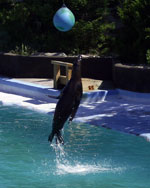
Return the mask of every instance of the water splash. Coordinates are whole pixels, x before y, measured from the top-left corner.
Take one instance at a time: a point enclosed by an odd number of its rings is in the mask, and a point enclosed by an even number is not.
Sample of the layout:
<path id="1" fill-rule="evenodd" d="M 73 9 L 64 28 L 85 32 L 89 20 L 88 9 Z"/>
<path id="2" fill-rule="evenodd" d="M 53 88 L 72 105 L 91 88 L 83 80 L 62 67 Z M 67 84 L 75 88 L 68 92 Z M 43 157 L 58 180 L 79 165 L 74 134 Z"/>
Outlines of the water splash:
<path id="1" fill-rule="evenodd" d="M 73 159 L 69 159 L 69 157 L 67 153 L 65 152 L 64 147 L 65 146 L 53 144 L 51 145 L 55 152 L 56 156 L 55 163 L 56 161 L 56 170 L 54 174 L 55 175 L 65 175 L 70 174 L 79 175 L 83 175 L 101 173 L 107 173 L 111 172 L 112 173 L 117 173 L 115 172 L 121 173 L 124 169 L 120 167 L 115 167 L 114 169 L 111 165 L 107 164 L 102 164 L 104 165 L 94 163 L 94 161 L 92 164 L 82 163 L 78 161 Z"/>
<path id="2" fill-rule="evenodd" d="M 58 166 L 57 173 L 58 175 L 73 174 L 85 175 L 91 173 L 96 173 L 101 172 L 101 173 L 109 171 L 110 169 L 103 167 L 100 165 L 93 165 L 83 164 L 77 163 L 74 165 L 70 165 L 72 164 L 65 165 L 60 163 Z"/>
<path id="3" fill-rule="evenodd" d="M 97 91 L 89 92 L 84 93 L 82 100 L 82 101 L 84 104 L 95 103 L 100 103 L 105 101 L 108 94 L 108 91 L 106 90 L 102 90 L 98 92 Z"/>

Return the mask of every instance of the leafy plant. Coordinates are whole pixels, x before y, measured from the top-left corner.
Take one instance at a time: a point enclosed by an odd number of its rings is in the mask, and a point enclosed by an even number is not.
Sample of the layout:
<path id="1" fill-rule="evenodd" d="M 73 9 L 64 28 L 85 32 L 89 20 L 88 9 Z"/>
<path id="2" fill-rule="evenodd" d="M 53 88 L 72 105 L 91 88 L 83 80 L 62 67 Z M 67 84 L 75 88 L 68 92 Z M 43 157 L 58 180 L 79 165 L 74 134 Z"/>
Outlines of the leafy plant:
<path id="1" fill-rule="evenodd" d="M 113 29 L 114 29 L 114 25 L 107 18 L 109 15 L 108 0 L 97 0 L 93 1 L 87 0 L 66 0 L 65 2 L 69 9 L 70 8 L 75 15 L 76 19 L 76 23 L 72 30 L 68 32 L 62 33 L 58 31 L 54 28 L 52 20 L 55 13 L 62 5 L 60 1 L 56 0 L 25 0 L 21 2 L 7 0 L 3 6 L 0 6 L 0 27 L 3 27 L 3 31 L 8 34 L 3 43 L 4 44 L 0 44 L 0 51 L 7 51 L 12 50 L 17 53 L 21 53 L 26 54 L 26 51 L 31 51 L 27 49 L 32 49 L 36 51 L 47 51 L 51 52 L 58 51 L 62 51 L 69 54 L 74 53 L 94 53 L 102 55 L 108 55 L 111 51 L 112 42 L 113 38 L 110 34 Z M 21 47 L 23 43 L 24 47 Z"/>
<path id="2" fill-rule="evenodd" d="M 150 49 L 148 49 L 146 55 L 147 63 L 150 64 Z"/>
<path id="3" fill-rule="evenodd" d="M 32 49 L 30 49 L 32 48 L 23 44 L 20 46 L 16 46 L 16 48 L 15 49 L 10 51 L 11 53 L 15 53 L 21 55 L 25 55 L 26 56 L 27 55 L 31 55 L 34 51 L 34 53 L 37 52 Z"/>
<path id="4" fill-rule="evenodd" d="M 132 1 L 128 0 L 124 0 L 122 6 L 118 8 L 118 14 L 120 18 L 122 25 L 122 26 L 118 31 L 117 33 L 116 44 L 118 55 L 119 53 L 121 57 L 128 62 L 139 64 L 147 63 L 146 62 L 146 57 L 147 49 L 149 49 L 150 48 L 149 44 L 150 40 L 148 33 L 147 35 L 148 30 L 150 13 L 148 7 L 150 7 L 150 1 L 144 0 L 134 0 Z"/>

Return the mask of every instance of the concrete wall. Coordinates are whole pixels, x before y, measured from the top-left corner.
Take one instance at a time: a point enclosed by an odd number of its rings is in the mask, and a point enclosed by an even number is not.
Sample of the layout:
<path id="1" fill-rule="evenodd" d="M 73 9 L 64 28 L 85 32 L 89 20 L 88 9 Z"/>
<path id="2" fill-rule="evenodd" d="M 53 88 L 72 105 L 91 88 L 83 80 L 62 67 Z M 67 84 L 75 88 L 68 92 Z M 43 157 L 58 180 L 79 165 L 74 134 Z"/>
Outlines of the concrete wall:
<path id="1" fill-rule="evenodd" d="M 57 60 L 69 62 L 74 62 L 76 58 L 74 57 L 59 57 L 53 56 L 49 57 L 41 56 L 24 56 L 8 54 L 0 54 L 0 74 L 1 76 L 17 78 L 52 78 L 53 76 L 53 65 L 51 64 L 51 60 Z M 88 58 L 83 58 L 82 63 L 82 77 L 85 78 L 89 78 L 103 80 L 112 80 L 112 72 L 113 60 L 112 58 L 86 57 Z"/>
<path id="2" fill-rule="evenodd" d="M 101 80 L 105 80 L 112 81 L 116 88 L 124 89 L 126 90 L 140 92 L 150 93 L 150 67 L 146 66 L 136 66 L 120 64 L 117 59 L 110 58 L 88 57 L 84 57 L 82 61 L 82 78 L 89 78 Z M 57 60 L 69 62 L 74 62 L 76 59 L 76 57 L 59 57 L 53 56 L 49 57 L 45 56 L 24 56 L 8 54 L 0 54 L 0 75 L 5 77 L 20 78 L 53 78 L 53 65 L 51 64 L 51 60 Z"/>
<path id="3" fill-rule="evenodd" d="M 150 67 L 146 66 L 138 66 L 119 64 L 115 64 L 113 68 L 113 80 L 115 87 L 122 89 L 128 90 L 131 91 L 141 92 L 150 93 Z"/>

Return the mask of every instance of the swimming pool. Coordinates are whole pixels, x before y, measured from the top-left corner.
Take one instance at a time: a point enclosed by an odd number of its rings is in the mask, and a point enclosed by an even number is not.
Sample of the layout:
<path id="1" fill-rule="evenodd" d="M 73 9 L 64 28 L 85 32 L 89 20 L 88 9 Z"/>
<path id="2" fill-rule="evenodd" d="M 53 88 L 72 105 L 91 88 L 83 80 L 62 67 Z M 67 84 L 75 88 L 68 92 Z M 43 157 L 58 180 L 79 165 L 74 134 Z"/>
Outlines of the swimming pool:
<path id="1" fill-rule="evenodd" d="M 150 188 L 150 183 L 149 179 L 150 175 L 150 149 L 149 151 L 150 143 L 145 141 L 143 138 L 92 125 L 81 123 L 72 123 L 69 127 L 66 123 L 64 133 L 65 144 L 63 147 L 50 146 L 47 140 L 51 125 L 52 120 L 52 116 L 50 115 L 29 110 L 14 106 L 0 106 L 0 187 L 5 188 L 11 187 L 18 188 L 27 188 L 25 187 L 34 188 L 63 188 L 78 188 L 109 188 L 107 187 L 116 188 Z"/>
<path id="2" fill-rule="evenodd" d="M 105 127 L 124 132 L 141 136 L 145 138 L 150 142 L 150 93 L 140 93 L 127 91 L 118 89 L 113 90 L 98 90 L 91 92 L 85 92 L 84 94 L 74 121 L 80 123 L 84 123 L 99 126 Z M 29 83 L 23 81 L 7 78 L 0 78 L 0 100 L 2 104 L 11 105 L 16 105 L 21 106 L 38 111 L 46 113 L 53 114 L 58 100 L 48 96 L 59 96 L 60 91 L 52 89 L 48 86 L 42 86 L 37 84 Z"/>

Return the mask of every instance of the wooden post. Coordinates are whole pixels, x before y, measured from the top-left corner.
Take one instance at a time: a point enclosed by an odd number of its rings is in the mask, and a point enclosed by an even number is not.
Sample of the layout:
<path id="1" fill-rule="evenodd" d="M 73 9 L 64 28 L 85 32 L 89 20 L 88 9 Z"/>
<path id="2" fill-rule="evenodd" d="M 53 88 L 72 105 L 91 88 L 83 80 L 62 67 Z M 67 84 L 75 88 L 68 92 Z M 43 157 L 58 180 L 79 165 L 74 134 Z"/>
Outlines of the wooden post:
<path id="1" fill-rule="evenodd" d="M 66 79 L 67 83 L 71 78 L 72 74 L 72 67 L 67 66 L 66 69 Z"/>
<path id="2" fill-rule="evenodd" d="M 60 75 L 60 65 L 54 65 L 54 88 L 55 88 L 59 87 L 57 86 Z"/>
<path id="3" fill-rule="evenodd" d="M 60 83 L 61 84 L 66 85 L 69 80 L 71 79 L 72 71 L 73 64 L 72 63 L 57 61 L 52 61 L 52 63 L 54 66 L 54 88 L 57 89 L 58 89 Z M 66 74 L 65 76 L 61 75 L 60 69 L 61 71 L 61 66 L 64 66 L 65 68 L 65 74 Z"/>

